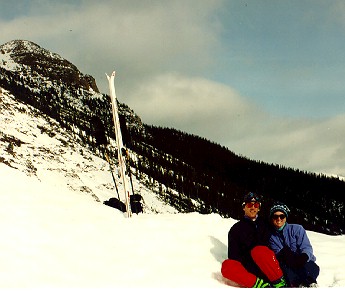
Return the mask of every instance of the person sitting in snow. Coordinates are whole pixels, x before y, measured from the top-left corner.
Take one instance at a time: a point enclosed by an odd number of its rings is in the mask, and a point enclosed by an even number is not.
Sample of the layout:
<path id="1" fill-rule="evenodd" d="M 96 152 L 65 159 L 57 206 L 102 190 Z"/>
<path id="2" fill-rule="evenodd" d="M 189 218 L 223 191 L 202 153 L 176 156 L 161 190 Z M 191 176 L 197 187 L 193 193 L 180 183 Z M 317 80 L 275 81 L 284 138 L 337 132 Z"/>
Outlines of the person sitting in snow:
<path id="1" fill-rule="evenodd" d="M 270 217 L 273 228 L 271 236 L 269 241 L 270 247 L 275 253 L 288 283 L 288 286 L 293 287 L 317 287 L 317 282 L 316 280 L 319 274 L 320 268 L 315 262 L 316 258 L 313 253 L 313 249 L 303 226 L 296 224 L 291 224 L 287 223 L 287 218 L 290 212 L 289 208 L 284 203 L 277 202 L 270 208 Z"/>
<path id="2" fill-rule="evenodd" d="M 274 253 L 268 246 L 270 235 L 270 227 L 268 221 L 262 220 L 258 215 L 261 206 L 260 197 L 251 192 L 245 195 L 242 205 L 244 213 L 244 217 L 233 225 L 229 231 L 228 236 L 228 258 L 222 263 L 221 272 L 224 277 L 238 284 L 243 287 L 263 288 L 276 287 L 274 288 L 286 287 L 286 283 L 281 269 Z"/>

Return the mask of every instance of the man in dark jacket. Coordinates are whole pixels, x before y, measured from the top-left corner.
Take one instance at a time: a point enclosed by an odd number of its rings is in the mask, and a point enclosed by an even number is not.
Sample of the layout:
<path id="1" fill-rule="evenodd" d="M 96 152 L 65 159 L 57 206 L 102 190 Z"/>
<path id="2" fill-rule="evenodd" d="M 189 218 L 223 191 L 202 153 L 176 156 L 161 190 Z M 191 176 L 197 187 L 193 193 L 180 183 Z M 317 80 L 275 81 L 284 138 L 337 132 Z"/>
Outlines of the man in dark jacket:
<path id="1" fill-rule="evenodd" d="M 260 197 L 251 192 L 244 196 L 242 205 L 244 212 L 244 217 L 232 226 L 228 234 L 228 259 L 223 262 L 222 267 L 222 275 L 226 278 L 244 287 L 264 288 L 275 287 L 286 287 L 285 278 L 273 251 L 268 248 L 268 243 L 270 236 L 269 224 L 257 216 L 261 206 Z"/>
<path id="2" fill-rule="evenodd" d="M 269 242 L 270 248 L 275 252 L 290 287 L 318 287 L 316 279 L 317 279 L 320 270 L 319 266 L 315 263 L 316 259 L 312 246 L 305 230 L 302 225 L 296 224 L 290 224 L 286 222 L 290 211 L 286 205 L 280 202 L 276 202 L 270 209 L 270 218 L 274 229 L 273 230 Z"/>

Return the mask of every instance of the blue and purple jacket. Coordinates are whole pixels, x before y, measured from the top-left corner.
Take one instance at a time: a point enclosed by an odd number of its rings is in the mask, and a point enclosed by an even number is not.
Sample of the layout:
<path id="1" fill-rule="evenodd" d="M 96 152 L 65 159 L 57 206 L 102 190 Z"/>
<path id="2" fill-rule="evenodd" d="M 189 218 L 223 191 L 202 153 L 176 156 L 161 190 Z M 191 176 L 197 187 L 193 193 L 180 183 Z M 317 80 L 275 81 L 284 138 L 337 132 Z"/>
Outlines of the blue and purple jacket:
<path id="1" fill-rule="evenodd" d="M 288 246 L 291 250 L 297 254 L 301 254 L 304 253 L 308 255 L 308 261 L 316 261 L 316 258 L 313 253 L 313 249 L 310 242 L 306 232 L 302 225 L 296 224 L 291 224 L 285 223 L 284 227 L 280 230 L 273 230 L 269 240 L 269 246 L 276 254 L 280 252 L 284 246 Z"/>

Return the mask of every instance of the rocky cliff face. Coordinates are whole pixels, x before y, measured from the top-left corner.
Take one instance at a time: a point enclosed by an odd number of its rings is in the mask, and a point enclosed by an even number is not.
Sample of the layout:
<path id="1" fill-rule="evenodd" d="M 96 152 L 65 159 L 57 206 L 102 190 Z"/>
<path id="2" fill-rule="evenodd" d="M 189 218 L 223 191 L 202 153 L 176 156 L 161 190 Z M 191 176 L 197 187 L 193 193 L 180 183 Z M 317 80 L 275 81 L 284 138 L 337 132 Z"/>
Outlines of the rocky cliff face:
<path id="1" fill-rule="evenodd" d="M 95 80 L 92 76 L 80 72 L 76 66 L 56 53 L 51 52 L 30 41 L 24 40 L 13 40 L 0 46 L 0 85 L 22 101 L 37 108 L 43 113 L 55 119 L 63 125 L 70 129 L 76 129 L 77 133 L 85 136 L 89 135 L 92 126 L 91 121 L 95 116 L 103 122 L 109 136 L 114 138 L 110 99 L 107 95 L 99 93 Z M 137 132 L 143 130 L 143 126 L 139 117 L 126 105 L 119 103 L 119 113 L 124 119 L 129 130 L 133 129 Z"/>

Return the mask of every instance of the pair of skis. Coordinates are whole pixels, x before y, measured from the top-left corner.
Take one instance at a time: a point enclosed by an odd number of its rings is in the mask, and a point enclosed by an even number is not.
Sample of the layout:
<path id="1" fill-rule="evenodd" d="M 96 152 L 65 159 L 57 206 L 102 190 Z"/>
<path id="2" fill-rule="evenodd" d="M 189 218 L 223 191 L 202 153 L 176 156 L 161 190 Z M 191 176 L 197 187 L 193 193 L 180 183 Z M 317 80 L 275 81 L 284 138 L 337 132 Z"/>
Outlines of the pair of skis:
<path id="1" fill-rule="evenodd" d="M 117 100 L 115 90 L 115 82 L 114 84 L 115 76 L 115 71 L 113 71 L 110 77 L 106 74 L 109 84 L 110 94 L 112 105 L 112 110 L 115 132 L 117 151 L 118 160 L 120 173 L 120 177 L 122 180 L 123 189 L 125 201 L 127 217 L 131 217 L 132 213 L 130 201 L 130 196 L 133 194 L 130 186 L 130 182 L 126 173 L 126 161 L 124 155 L 125 149 L 123 143 L 122 135 L 120 126 L 120 122 L 119 118 Z"/>

